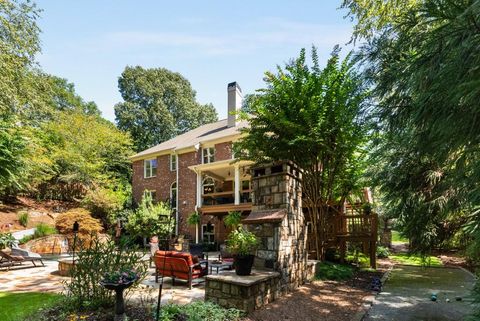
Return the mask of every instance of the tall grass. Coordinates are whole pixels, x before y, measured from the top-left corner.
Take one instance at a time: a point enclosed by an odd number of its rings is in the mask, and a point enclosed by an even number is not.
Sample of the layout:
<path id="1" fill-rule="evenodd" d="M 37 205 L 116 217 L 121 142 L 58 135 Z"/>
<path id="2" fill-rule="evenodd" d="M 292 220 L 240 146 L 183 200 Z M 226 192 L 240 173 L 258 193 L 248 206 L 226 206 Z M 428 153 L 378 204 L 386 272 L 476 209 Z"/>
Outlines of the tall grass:
<path id="1" fill-rule="evenodd" d="M 20 211 L 22 212 L 19 212 L 19 216 L 18 218 L 20 225 L 24 226 L 22 227 L 27 227 L 29 220 L 29 216 L 28 212 L 24 211 Z"/>

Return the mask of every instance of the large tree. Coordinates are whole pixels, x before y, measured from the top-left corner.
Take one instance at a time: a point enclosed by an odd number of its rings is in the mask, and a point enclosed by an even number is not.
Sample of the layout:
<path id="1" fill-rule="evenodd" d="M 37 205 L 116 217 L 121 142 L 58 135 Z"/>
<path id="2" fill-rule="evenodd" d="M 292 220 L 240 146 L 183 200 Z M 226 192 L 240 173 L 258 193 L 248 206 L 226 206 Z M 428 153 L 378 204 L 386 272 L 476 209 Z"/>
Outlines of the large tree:
<path id="1" fill-rule="evenodd" d="M 480 1 L 476 0 L 368 1 L 347 0 L 343 3 L 357 21 L 356 37 L 367 40 L 359 52 L 366 79 L 372 86 L 377 103 L 372 116 L 378 126 L 379 142 L 375 147 L 374 158 L 378 165 L 376 169 L 376 181 L 386 199 L 387 210 L 398 218 L 405 234 L 411 238 L 413 250 L 425 252 L 438 245 L 439 237 L 451 220 L 461 218 L 480 244 L 480 144 L 480 54 Z M 479 246 L 473 256 L 478 258 Z"/>
<path id="2" fill-rule="evenodd" d="M 312 51 L 313 66 L 308 67 L 304 49 L 298 58 L 287 64 L 284 68 L 278 67 L 276 74 L 268 72 L 265 74 L 266 88 L 259 90 L 249 106 L 249 112 L 242 115 L 250 122 L 250 127 L 243 129 L 244 136 L 235 146 L 237 155 L 258 162 L 281 160 L 292 160 L 304 169 L 303 184 L 303 197 L 312 219 L 318 257 L 323 258 L 327 233 L 327 217 L 337 214 L 335 204 L 340 204 L 358 187 L 362 165 L 363 145 L 366 139 L 366 129 L 362 115 L 368 96 L 348 57 L 343 61 L 339 60 L 337 48 L 332 54 L 324 69 L 320 68 L 315 47 Z"/>
<path id="3" fill-rule="evenodd" d="M 115 107 L 116 120 L 119 128 L 129 132 L 134 140 L 135 146 L 138 151 L 146 149 L 180 134 L 204 124 L 216 121 L 218 116 L 212 104 L 202 105 L 196 101 L 196 94 L 188 81 L 182 75 L 163 68 L 146 69 L 138 67 L 126 67 L 119 80 L 119 89 L 124 102 L 118 103 Z"/>

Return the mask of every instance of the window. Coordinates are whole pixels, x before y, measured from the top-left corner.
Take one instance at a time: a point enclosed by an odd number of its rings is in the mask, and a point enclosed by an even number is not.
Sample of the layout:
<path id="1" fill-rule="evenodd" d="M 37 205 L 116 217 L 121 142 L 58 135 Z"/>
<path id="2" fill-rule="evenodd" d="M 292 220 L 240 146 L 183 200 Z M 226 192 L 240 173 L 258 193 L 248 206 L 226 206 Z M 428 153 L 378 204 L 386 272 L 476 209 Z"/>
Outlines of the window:
<path id="1" fill-rule="evenodd" d="M 149 196 L 147 197 L 151 198 L 152 202 L 155 202 L 156 200 L 156 191 L 154 190 L 144 190 L 144 197 L 145 197 Z"/>
<path id="2" fill-rule="evenodd" d="M 175 211 L 177 210 L 177 183 L 175 182 L 173 182 L 170 188 L 170 196 L 172 209 Z"/>
<path id="3" fill-rule="evenodd" d="M 211 163 L 215 161 L 215 148 L 213 147 L 209 147 L 211 148 L 204 148 L 203 151 L 203 162 L 204 164 L 209 163 Z"/>
<path id="4" fill-rule="evenodd" d="M 215 241 L 214 228 L 214 224 L 209 223 L 207 224 L 203 224 L 202 227 L 202 238 L 203 242 L 208 243 L 214 243 Z"/>
<path id="5" fill-rule="evenodd" d="M 157 159 L 150 159 L 144 161 L 144 178 L 156 177 L 157 165 Z"/>
<path id="6" fill-rule="evenodd" d="M 215 191 L 215 184 L 214 180 L 210 177 L 206 177 L 203 181 L 202 188 L 203 186 L 203 194 L 207 194 L 212 193 Z"/>
<path id="7" fill-rule="evenodd" d="M 170 170 L 172 171 L 176 171 L 177 169 L 177 155 L 173 154 L 171 154 L 170 157 Z"/>

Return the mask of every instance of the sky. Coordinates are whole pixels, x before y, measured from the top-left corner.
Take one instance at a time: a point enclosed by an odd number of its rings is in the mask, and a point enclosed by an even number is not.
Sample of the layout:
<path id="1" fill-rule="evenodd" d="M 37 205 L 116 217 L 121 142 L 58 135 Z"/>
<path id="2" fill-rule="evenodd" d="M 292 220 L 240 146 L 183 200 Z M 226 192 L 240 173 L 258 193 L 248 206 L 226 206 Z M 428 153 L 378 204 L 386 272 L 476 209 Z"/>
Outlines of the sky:
<path id="1" fill-rule="evenodd" d="M 345 17 L 346 11 L 338 9 L 342 0 L 289 1 L 285 0 L 242 1 L 188 0 L 181 1 L 89 0 L 76 1 L 36 0 L 37 6 L 43 10 L 38 23 L 41 29 L 42 52 L 37 58 L 44 71 L 65 78 L 74 83 L 77 93 L 87 101 L 94 101 L 107 119 L 114 121 L 114 105 L 122 100 L 117 86 L 119 77 L 126 66 L 141 66 L 147 68 L 162 67 L 180 73 L 190 81 L 200 103 L 213 103 L 221 119 L 227 116 L 227 83 L 237 81 L 245 95 L 265 86 L 263 80 L 264 71 L 275 71 L 277 65 L 282 65 L 298 55 L 301 48 L 317 47 L 321 63 L 325 62 L 336 43 L 342 46 L 344 54 L 353 47 L 345 45 L 349 42 L 353 23 Z"/>

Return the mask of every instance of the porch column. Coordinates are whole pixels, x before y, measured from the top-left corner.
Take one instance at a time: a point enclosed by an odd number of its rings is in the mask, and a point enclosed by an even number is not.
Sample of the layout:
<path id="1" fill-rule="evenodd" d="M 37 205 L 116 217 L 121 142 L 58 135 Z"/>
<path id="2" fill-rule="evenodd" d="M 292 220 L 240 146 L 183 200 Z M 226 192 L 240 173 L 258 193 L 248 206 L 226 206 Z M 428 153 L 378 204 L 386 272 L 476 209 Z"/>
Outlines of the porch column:
<path id="1" fill-rule="evenodd" d="M 239 166 L 237 165 L 235 165 L 234 170 L 235 177 L 234 190 L 234 203 L 235 205 L 239 205 L 240 203 L 240 192 L 239 194 L 240 188 L 240 173 Z"/>
<path id="2" fill-rule="evenodd" d="M 197 174 L 196 187 L 196 209 L 198 213 L 199 209 L 202 205 L 202 174 L 200 170 L 199 170 L 195 173 Z M 195 241 L 197 245 L 199 242 L 199 226 L 200 225 L 196 224 L 195 229 Z"/>

